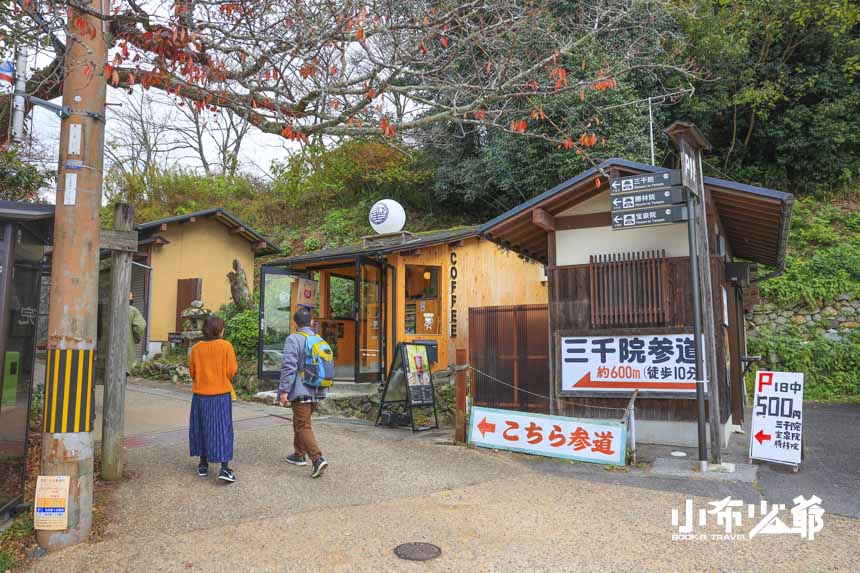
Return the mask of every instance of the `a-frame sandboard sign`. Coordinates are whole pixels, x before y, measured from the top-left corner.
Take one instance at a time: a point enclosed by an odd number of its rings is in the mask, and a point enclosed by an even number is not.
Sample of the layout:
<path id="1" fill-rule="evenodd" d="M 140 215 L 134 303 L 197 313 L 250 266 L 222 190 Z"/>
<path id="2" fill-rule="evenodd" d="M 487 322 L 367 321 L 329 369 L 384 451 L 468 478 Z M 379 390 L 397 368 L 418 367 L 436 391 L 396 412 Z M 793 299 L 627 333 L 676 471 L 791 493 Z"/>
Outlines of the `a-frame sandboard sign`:
<path id="1" fill-rule="evenodd" d="M 386 380 L 380 405 L 375 425 L 379 425 L 387 406 L 402 404 L 406 413 L 408 413 L 409 423 L 397 424 L 403 427 L 411 427 L 413 432 L 435 429 L 439 428 L 434 389 L 426 345 L 420 343 L 400 342 L 397 346 Z M 413 408 L 432 408 L 433 412 L 434 425 L 416 427 Z"/>

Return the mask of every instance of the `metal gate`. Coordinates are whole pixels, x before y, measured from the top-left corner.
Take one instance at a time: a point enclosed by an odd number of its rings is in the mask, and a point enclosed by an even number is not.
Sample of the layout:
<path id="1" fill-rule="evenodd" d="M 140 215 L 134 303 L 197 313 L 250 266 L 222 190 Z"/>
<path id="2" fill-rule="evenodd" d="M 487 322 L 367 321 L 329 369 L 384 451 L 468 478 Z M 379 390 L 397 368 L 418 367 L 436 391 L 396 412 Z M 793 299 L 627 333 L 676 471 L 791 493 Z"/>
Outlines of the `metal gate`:
<path id="1" fill-rule="evenodd" d="M 472 373 L 471 394 L 475 405 L 496 408 L 545 413 L 549 413 L 549 334 L 547 305 L 521 305 L 469 308 L 469 354 Z"/>

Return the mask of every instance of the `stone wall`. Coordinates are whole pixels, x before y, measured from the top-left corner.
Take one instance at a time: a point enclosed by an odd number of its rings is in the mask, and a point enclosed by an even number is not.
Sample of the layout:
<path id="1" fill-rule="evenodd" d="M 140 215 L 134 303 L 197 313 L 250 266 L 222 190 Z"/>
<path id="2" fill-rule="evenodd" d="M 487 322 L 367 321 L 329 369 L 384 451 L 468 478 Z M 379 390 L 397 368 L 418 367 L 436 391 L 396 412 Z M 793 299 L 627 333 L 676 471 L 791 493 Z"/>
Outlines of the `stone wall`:
<path id="1" fill-rule="evenodd" d="M 841 340 L 843 334 L 850 330 L 860 328 L 860 297 L 850 294 L 839 295 L 832 303 L 821 308 L 811 308 L 805 304 L 801 304 L 788 308 L 782 308 L 770 303 L 766 303 L 756 306 L 746 322 L 748 336 L 753 339 L 759 330 L 767 327 L 778 332 L 787 328 L 792 325 L 818 331 L 826 338 L 836 341 Z"/>

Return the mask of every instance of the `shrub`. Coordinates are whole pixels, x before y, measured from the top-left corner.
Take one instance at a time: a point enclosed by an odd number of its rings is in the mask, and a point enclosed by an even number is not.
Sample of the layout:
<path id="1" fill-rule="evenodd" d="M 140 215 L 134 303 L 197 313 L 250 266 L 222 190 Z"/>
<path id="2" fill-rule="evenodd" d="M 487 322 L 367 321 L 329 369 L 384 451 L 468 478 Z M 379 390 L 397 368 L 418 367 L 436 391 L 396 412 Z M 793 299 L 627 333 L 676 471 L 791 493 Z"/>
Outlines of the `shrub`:
<path id="1" fill-rule="evenodd" d="M 804 373 L 805 379 L 804 398 L 811 400 L 860 400 L 860 331 L 856 330 L 844 333 L 841 340 L 831 340 L 814 331 L 808 331 L 795 326 L 779 332 L 769 329 L 762 329 L 756 337 L 749 340 L 749 352 L 754 355 L 761 355 L 764 361 L 757 369 L 769 369 Z"/>
<path id="2" fill-rule="evenodd" d="M 225 318 L 225 339 L 231 342 L 236 352 L 238 360 L 256 360 L 257 356 L 259 321 L 259 312 L 256 308 L 235 313 L 231 316 Z"/>

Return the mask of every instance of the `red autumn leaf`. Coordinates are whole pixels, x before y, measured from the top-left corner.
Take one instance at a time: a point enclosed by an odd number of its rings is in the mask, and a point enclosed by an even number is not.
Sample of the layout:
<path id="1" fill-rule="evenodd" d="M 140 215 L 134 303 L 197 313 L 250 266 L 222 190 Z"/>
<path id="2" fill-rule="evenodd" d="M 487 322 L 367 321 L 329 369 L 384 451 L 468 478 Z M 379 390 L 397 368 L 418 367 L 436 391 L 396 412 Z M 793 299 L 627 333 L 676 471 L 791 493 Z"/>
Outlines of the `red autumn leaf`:
<path id="1" fill-rule="evenodd" d="M 595 179 L 595 188 L 599 189 L 601 185 L 600 179 L 599 177 Z"/>
<path id="2" fill-rule="evenodd" d="M 488 75 L 490 73 L 492 68 L 492 64 L 491 62 L 487 62 L 485 69 L 485 70 Z"/>
<path id="3" fill-rule="evenodd" d="M 428 50 L 427 49 L 423 41 L 422 41 L 419 46 L 419 50 L 423 53 L 421 54 L 426 54 Z"/>
<path id="4" fill-rule="evenodd" d="M 85 77 L 90 78 L 92 75 L 94 66 L 92 62 L 91 62 L 89 63 L 88 63 L 84 71 L 84 73 Z"/>
<path id="5" fill-rule="evenodd" d="M 331 66 L 329 69 L 329 74 L 332 75 L 337 75 L 338 71 L 338 68 L 335 66 Z"/>
<path id="6" fill-rule="evenodd" d="M 363 28 L 358 28 L 355 33 L 355 39 L 359 41 L 360 41 L 364 40 L 365 36 L 365 32 L 364 32 Z"/>
<path id="7" fill-rule="evenodd" d="M 443 36 L 442 38 L 441 36 L 440 42 L 443 47 L 447 49 L 449 44 L 449 41 L 447 37 Z"/>
<path id="8" fill-rule="evenodd" d="M 564 148 L 569 150 L 569 149 L 573 148 L 574 144 L 572 139 L 568 137 L 564 140 L 563 145 Z"/>
<path id="9" fill-rule="evenodd" d="M 480 109 L 474 112 L 474 117 L 479 120 L 483 120 L 485 118 L 486 114 L 486 110 Z"/>
<path id="10" fill-rule="evenodd" d="M 123 42 L 120 46 L 121 50 L 122 53 L 124 58 L 128 58 L 129 56 L 129 51 L 127 43 Z"/>
<path id="11" fill-rule="evenodd" d="M 114 67 L 109 64 L 106 64 L 104 68 L 105 77 L 110 77 L 112 73 Z"/>

